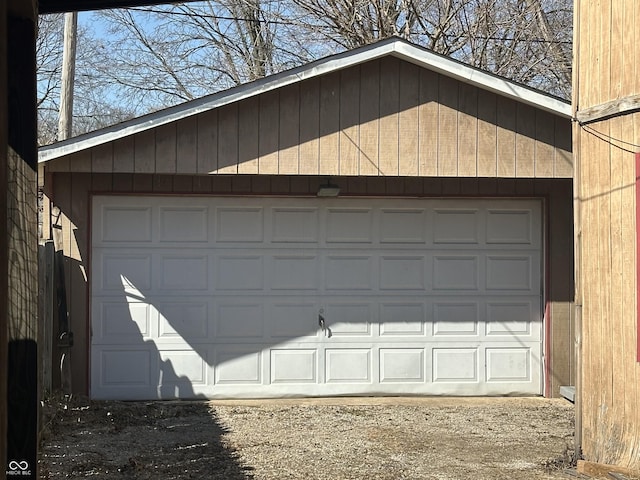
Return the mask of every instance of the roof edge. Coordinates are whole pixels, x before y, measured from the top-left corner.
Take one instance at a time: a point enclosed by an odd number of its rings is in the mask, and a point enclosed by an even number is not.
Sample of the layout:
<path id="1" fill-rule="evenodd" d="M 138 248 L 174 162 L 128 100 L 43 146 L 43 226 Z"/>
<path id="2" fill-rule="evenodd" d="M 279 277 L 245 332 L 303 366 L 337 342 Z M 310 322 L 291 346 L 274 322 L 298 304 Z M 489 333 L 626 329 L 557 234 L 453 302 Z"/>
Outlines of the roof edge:
<path id="1" fill-rule="evenodd" d="M 239 86 L 167 108 L 107 127 L 59 142 L 39 148 L 39 163 L 43 163 L 151 129 L 298 82 L 330 73 L 383 57 L 391 55 L 444 75 L 566 118 L 572 118 L 571 104 L 558 98 L 467 65 L 456 60 L 437 54 L 398 37 L 393 37 L 357 49 L 343 52 Z"/>

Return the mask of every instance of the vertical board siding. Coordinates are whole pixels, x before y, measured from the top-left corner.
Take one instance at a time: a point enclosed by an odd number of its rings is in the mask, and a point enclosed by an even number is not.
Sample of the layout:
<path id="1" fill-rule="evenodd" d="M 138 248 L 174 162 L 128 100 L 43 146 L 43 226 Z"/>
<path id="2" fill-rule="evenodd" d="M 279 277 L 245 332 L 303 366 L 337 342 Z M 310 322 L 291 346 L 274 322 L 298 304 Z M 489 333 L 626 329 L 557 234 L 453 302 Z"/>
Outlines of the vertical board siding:
<path id="1" fill-rule="evenodd" d="M 397 176 L 399 173 L 399 154 L 398 150 L 399 128 L 398 122 L 399 112 L 399 100 L 400 96 L 399 87 L 399 60 L 392 57 L 386 57 L 381 59 L 380 70 L 380 112 L 379 127 L 380 135 L 379 152 L 380 156 L 379 161 L 379 174 L 385 176 Z"/>
<path id="2" fill-rule="evenodd" d="M 279 159 L 279 166 L 278 173 L 283 174 L 295 174 L 299 173 L 299 154 L 300 132 L 299 128 L 300 118 L 300 97 L 299 84 L 294 84 L 283 89 L 280 95 L 279 126 Z"/>
<path id="3" fill-rule="evenodd" d="M 336 126 L 336 122 L 339 117 L 339 105 L 340 97 L 339 93 L 340 79 L 340 72 L 327 75 L 320 79 L 320 91 L 319 130 L 318 134 L 319 140 L 319 169 L 317 173 L 324 175 L 338 175 L 339 144 L 339 135 Z"/>
<path id="4" fill-rule="evenodd" d="M 512 178 L 568 178 L 572 176 L 571 125 L 569 120 L 441 75 L 393 57 L 386 57 L 316 78 L 299 82 L 96 147 L 49 162 L 49 171 L 187 174 L 335 175 Z"/>
<path id="5" fill-rule="evenodd" d="M 113 142 L 113 172 L 116 173 L 122 172 L 123 173 L 130 173 L 134 171 L 134 141 L 133 137 L 124 137 Z"/>
<path id="6" fill-rule="evenodd" d="M 200 174 L 206 174 L 214 172 L 218 169 L 218 157 L 217 153 L 218 145 L 218 110 L 213 110 L 204 113 L 196 117 L 197 123 L 197 168 L 196 172 Z"/>
<path id="7" fill-rule="evenodd" d="M 278 119 L 280 118 L 279 109 L 279 91 L 265 93 L 259 97 L 259 133 L 258 138 L 259 150 L 258 173 L 263 174 L 278 174 L 278 139 L 279 124 Z M 239 138 L 240 143 L 244 143 L 245 139 Z"/>
<path id="8" fill-rule="evenodd" d="M 461 83 L 459 86 L 459 102 L 458 125 L 459 130 L 458 141 L 458 175 L 465 177 L 477 177 L 478 167 L 478 89 L 470 85 Z"/>
<path id="9" fill-rule="evenodd" d="M 401 61 L 400 66 L 399 89 L 400 93 L 399 104 L 399 176 L 417 176 L 419 173 L 418 167 L 419 149 L 418 135 L 419 127 L 419 114 L 418 109 L 420 98 L 420 70 L 417 66 Z"/>
<path id="10" fill-rule="evenodd" d="M 380 113 L 380 61 L 373 61 L 365 64 L 361 66 L 361 74 L 359 88 L 359 96 L 360 147 L 359 170 L 360 175 L 379 175 L 379 145 L 380 141 L 378 121 Z"/>
<path id="11" fill-rule="evenodd" d="M 238 106 L 239 110 L 238 132 L 238 136 L 240 140 L 238 144 L 238 173 L 251 174 L 258 173 L 259 146 L 260 118 L 256 113 L 259 109 L 259 98 L 254 97 L 241 101 Z"/>
<path id="12" fill-rule="evenodd" d="M 341 84 L 340 93 L 339 122 L 339 170 L 339 175 L 358 175 L 359 171 L 359 147 L 360 143 L 359 126 L 359 90 L 360 68 L 353 68 L 342 71 L 340 79 Z"/>
<path id="13" fill-rule="evenodd" d="M 188 117 L 177 122 L 176 128 L 177 138 L 176 150 L 177 154 L 177 159 L 176 172 L 182 174 L 187 173 L 191 174 L 197 171 L 197 117 Z"/>
<path id="14" fill-rule="evenodd" d="M 583 126 L 574 125 L 574 138 L 580 152 L 580 170 L 576 180 L 579 191 L 580 214 L 575 223 L 581 234 L 582 254 L 577 269 L 581 289 L 578 300 L 582 305 L 581 399 L 582 425 L 582 451 L 586 461 L 617 465 L 640 472 L 640 412 L 637 407 L 640 401 L 640 364 L 637 360 L 637 268 L 635 246 L 638 242 L 635 213 L 636 203 L 634 154 L 640 144 L 640 113 L 627 113 Z M 574 67 L 575 75 L 575 108 L 580 111 L 635 94 L 640 90 L 637 68 L 640 51 L 637 40 L 637 31 L 640 26 L 640 7 L 637 0 L 600 0 L 576 2 L 576 50 Z M 556 175 L 563 164 L 556 160 Z"/>
<path id="15" fill-rule="evenodd" d="M 176 123 L 170 123 L 156 128 L 156 164 L 154 172 L 157 173 L 176 173 L 177 152 L 176 148 L 177 144 L 177 140 Z"/>
<path id="16" fill-rule="evenodd" d="M 233 174 L 238 173 L 239 148 L 238 129 L 238 114 L 239 106 L 236 104 L 231 104 L 220 108 L 218 113 L 217 158 L 217 172 L 222 173 L 229 173 Z"/>
<path id="17" fill-rule="evenodd" d="M 478 92 L 478 164 L 477 169 L 479 177 L 497 177 L 497 172 L 497 100 L 495 94 L 480 89 Z"/>

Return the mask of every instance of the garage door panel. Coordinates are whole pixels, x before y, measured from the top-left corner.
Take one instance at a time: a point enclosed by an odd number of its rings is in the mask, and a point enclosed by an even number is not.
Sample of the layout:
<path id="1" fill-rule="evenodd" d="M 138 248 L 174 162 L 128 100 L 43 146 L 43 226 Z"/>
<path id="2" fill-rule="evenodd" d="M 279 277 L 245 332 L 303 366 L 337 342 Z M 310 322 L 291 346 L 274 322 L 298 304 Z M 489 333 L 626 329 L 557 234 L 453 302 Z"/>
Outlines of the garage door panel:
<path id="1" fill-rule="evenodd" d="M 424 244 L 427 240 L 427 211 L 424 209 L 393 209 L 381 208 L 380 213 L 379 242 L 383 244 Z"/>
<path id="2" fill-rule="evenodd" d="M 479 367 L 479 349 L 474 347 L 460 348 L 447 348 L 433 347 L 431 354 L 432 377 L 433 382 L 440 383 L 444 382 L 451 383 L 478 383 L 480 380 Z"/>
<path id="3" fill-rule="evenodd" d="M 434 290 L 460 291 L 464 290 L 469 291 L 476 291 L 480 289 L 479 280 L 480 257 L 476 255 L 453 255 L 435 254 L 433 260 L 433 265 L 432 282 Z"/>
<path id="4" fill-rule="evenodd" d="M 486 256 L 486 287 L 488 290 L 521 291 L 539 291 L 540 287 L 539 282 L 539 258 L 535 255 L 531 254 L 509 255 L 492 255 Z M 536 286 L 534 282 L 539 283 Z"/>
<path id="5" fill-rule="evenodd" d="M 270 258 L 269 278 L 270 282 L 270 288 L 273 290 L 319 290 L 319 278 L 318 274 L 320 262 L 318 255 L 284 254 L 274 255 Z"/>
<path id="6" fill-rule="evenodd" d="M 264 241 L 264 209 L 260 207 L 218 207 L 216 211 L 216 241 L 223 243 L 230 242 L 243 244 L 260 243 Z"/>
<path id="7" fill-rule="evenodd" d="M 426 259 L 424 255 L 384 255 L 380 257 L 380 270 L 379 274 L 381 290 L 411 290 L 424 291 L 426 287 L 425 275 L 426 265 Z"/>
<path id="8" fill-rule="evenodd" d="M 345 291 L 364 290 L 372 290 L 374 287 L 372 274 L 374 260 L 372 256 L 360 255 L 329 255 L 326 257 L 325 270 L 325 288 L 328 290 L 341 290 Z"/>
<path id="9" fill-rule="evenodd" d="M 327 243 L 363 243 L 368 244 L 373 242 L 373 213 L 371 209 L 367 208 L 356 209 L 354 208 L 326 208 L 326 236 L 325 238 Z"/>
<path id="10" fill-rule="evenodd" d="M 197 353 L 191 350 L 164 350 L 159 353 L 159 385 L 161 392 L 164 388 L 168 390 L 161 398 L 171 398 L 171 390 L 175 390 L 175 388 L 186 388 L 198 385 L 205 385 L 207 382 L 207 368 L 204 359 Z"/>
<path id="11" fill-rule="evenodd" d="M 476 244 L 480 243 L 480 231 L 479 233 L 480 219 L 479 213 L 476 209 L 460 208 L 438 208 L 434 210 L 432 230 L 434 244 Z"/>
<path id="12" fill-rule="evenodd" d="M 425 383 L 425 348 L 379 348 L 380 383 Z"/>
<path id="13" fill-rule="evenodd" d="M 139 387 L 150 388 L 157 383 L 157 361 L 154 357 L 153 347 L 150 345 L 127 348 L 98 348 L 97 351 L 98 362 L 97 367 L 99 368 L 98 375 L 100 386 L 109 388 L 118 387 Z"/>
<path id="14" fill-rule="evenodd" d="M 502 382 L 506 383 L 517 382 L 531 382 L 534 373 L 532 369 L 532 350 L 527 346 L 520 347 L 486 347 L 487 382 Z"/>
<path id="15" fill-rule="evenodd" d="M 201 301 L 193 301 L 191 302 L 158 303 L 158 339 L 168 339 L 181 338 L 189 342 L 200 342 L 206 339 L 208 335 L 208 303 Z"/>
<path id="16" fill-rule="evenodd" d="M 425 335 L 426 307 L 425 303 L 412 301 L 414 302 L 382 302 L 380 305 L 380 315 L 379 319 L 380 327 L 380 336 L 407 336 L 412 337 L 417 336 L 421 336 Z"/>
<path id="17" fill-rule="evenodd" d="M 152 277 L 151 272 L 152 260 L 150 254 L 106 254 L 99 252 L 96 255 L 98 263 L 97 276 L 101 281 L 100 286 L 100 290 L 106 292 L 115 292 L 120 293 L 124 291 L 128 291 L 137 292 L 141 290 L 150 290 L 152 285 Z"/>
<path id="18" fill-rule="evenodd" d="M 239 291 L 262 290 L 265 288 L 264 281 L 264 257 L 260 255 L 256 254 L 254 255 L 222 255 L 217 258 L 217 265 L 215 269 L 217 273 L 216 282 L 214 288 L 221 291 L 230 291 L 234 290 Z"/>
<path id="19" fill-rule="evenodd" d="M 162 206 L 158 208 L 159 220 L 159 229 L 158 242 L 176 242 L 174 243 L 192 242 L 199 243 L 208 241 L 209 225 L 209 211 L 207 207 L 172 207 Z"/>
<path id="20" fill-rule="evenodd" d="M 492 244 L 514 244 L 533 245 L 538 246 L 540 241 L 539 235 L 534 235 L 534 231 L 540 231 L 534 224 L 534 212 L 529 209 L 492 209 L 488 209 L 486 219 L 487 243 Z"/>
<path id="21" fill-rule="evenodd" d="M 272 228 L 271 239 L 271 243 L 312 243 L 317 244 L 319 241 L 319 208 L 311 208 L 273 207 L 271 215 L 272 215 L 271 228 Z"/>
<path id="22" fill-rule="evenodd" d="M 98 196 L 93 199 L 90 313 L 92 318 L 91 388 L 94 398 L 269 397 L 299 395 L 391 395 L 414 394 L 470 395 L 541 394 L 542 284 L 542 222 L 539 202 L 529 200 L 445 199 L 268 198 L 156 196 L 150 197 Z M 322 315 L 326 330 L 318 323 Z"/>
<path id="23" fill-rule="evenodd" d="M 159 290 L 180 291 L 209 290 L 209 260 L 207 255 L 193 255 L 183 254 L 179 255 L 173 254 L 171 255 L 161 254 L 157 260 L 159 266 L 157 280 L 157 287 Z"/>
<path id="24" fill-rule="evenodd" d="M 495 301 L 487 302 L 486 309 L 486 314 L 487 336 L 497 337 L 518 338 L 535 336 L 530 340 L 539 340 L 539 327 L 534 308 L 532 301 L 523 301 L 499 302 Z"/>
<path id="25" fill-rule="evenodd" d="M 271 307 L 269 318 L 270 322 L 268 331 L 273 339 L 283 340 L 297 338 L 316 338 L 318 327 L 318 316 L 320 308 L 315 301 L 293 300 L 276 302 Z"/>
<path id="26" fill-rule="evenodd" d="M 432 333 L 434 337 L 438 337 L 442 342 L 442 337 L 455 336 L 453 337 L 466 336 L 476 337 L 480 335 L 480 307 L 478 301 L 438 301 L 433 304 L 433 312 Z"/>
<path id="27" fill-rule="evenodd" d="M 102 301 L 95 301 L 92 309 L 94 322 L 93 339 L 94 344 L 105 343 L 116 343 L 121 344 L 139 342 L 141 338 L 154 338 L 151 330 L 152 322 L 152 309 L 150 305 L 140 302 L 113 301 L 113 299 Z"/>
<path id="28" fill-rule="evenodd" d="M 258 385 L 263 383 L 262 378 L 263 367 L 262 356 L 262 345 L 255 345 L 253 346 L 240 346 L 216 347 L 211 355 L 214 373 L 213 385 Z"/>
<path id="29" fill-rule="evenodd" d="M 271 383 L 317 383 L 318 375 L 318 353 L 316 349 L 304 349 L 289 348 L 285 349 L 270 349 L 270 363 Z"/>
<path id="30" fill-rule="evenodd" d="M 368 301 L 360 303 L 358 302 L 336 302 L 328 301 L 324 306 L 322 315 L 324 316 L 326 325 L 330 330 L 330 334 L 337 337 L 346 336 L 363 336 L 368 337 L 372 335 L 371 323 L 373 312 L 372 304 Z"/>
<path id="31" fill-rule="evenodd" d="M 325 361 L 326 383 L 370 383 L 372 378 L 372 356 L 371 349 L 367 348 L 345 348 L 333 349 L 327 348 L 325 351 Z"/>
<path id="32" fill-rule="evenodd" d="M 217 301 L 215 309 L 216 314 L 214 320 L 214 326 L 215 338 L 219 340 L 230 339 L 247 339 L 251 341 L 263 338 L 265 334 L 264 323 L 265 323 L 264 316 L 265 307 L 263 303 L 255 299 L 229 301 L 221 300 Z"/>
<path id="33" fill-rule="evenodd" d="M 94 232 L 101 241 L 106 242 L 152 242 L 152 211 L 151 207 L 119 206 L 107 206 L 102 207 L 101 215 L 102 221 L 98 224 L 98 228 Z"/>

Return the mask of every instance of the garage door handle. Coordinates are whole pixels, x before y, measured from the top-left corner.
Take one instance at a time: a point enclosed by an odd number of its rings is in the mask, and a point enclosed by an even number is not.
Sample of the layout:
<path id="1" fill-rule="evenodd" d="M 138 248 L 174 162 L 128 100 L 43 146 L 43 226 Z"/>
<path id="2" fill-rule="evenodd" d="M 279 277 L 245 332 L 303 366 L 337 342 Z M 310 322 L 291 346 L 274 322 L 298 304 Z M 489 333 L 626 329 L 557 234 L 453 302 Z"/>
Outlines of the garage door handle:
<path id="1" fill-rule="evenodd" d="M 321 329 L 324 331 L 326 330 L 326 326 L 325 319 L 322 314 L 322 310 L 321 309 L 318 315 L 318 323 Z"/>

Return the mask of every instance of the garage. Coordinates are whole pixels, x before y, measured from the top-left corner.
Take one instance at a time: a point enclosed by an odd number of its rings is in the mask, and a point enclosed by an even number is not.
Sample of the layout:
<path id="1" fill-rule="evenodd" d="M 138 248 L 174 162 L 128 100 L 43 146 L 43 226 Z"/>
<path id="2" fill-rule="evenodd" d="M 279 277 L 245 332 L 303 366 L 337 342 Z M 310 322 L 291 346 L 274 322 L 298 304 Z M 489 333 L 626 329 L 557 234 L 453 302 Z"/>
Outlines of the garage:
<path id="1" fill-rule="evenodd" d="M 94 195 L 91 210 L 91 396 L 99 399 L 212 398 L 359 395 L 542 395 L 542 201 L 538 199 L 444 198 L 350 198 L 141 195 Z"/>

